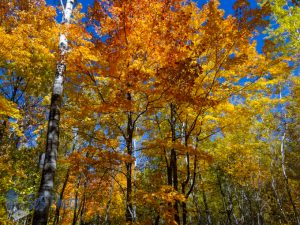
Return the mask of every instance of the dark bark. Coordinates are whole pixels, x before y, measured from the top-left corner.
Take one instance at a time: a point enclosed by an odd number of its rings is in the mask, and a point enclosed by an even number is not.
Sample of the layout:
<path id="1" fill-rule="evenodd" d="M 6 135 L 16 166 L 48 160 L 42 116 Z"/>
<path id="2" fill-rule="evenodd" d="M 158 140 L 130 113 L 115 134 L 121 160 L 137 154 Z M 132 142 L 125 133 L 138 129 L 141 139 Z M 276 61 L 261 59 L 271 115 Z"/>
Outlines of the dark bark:
<path id="1" fill-rule="evenodd" d="M 68 182 L 69 177 L 69 173 L 70 171 L 68 168 L 67 172 L 66 177 L 63 184 L 62 190 L 61 190 L 59 198 L 56 205 L 55 215 L 53 225 L 57 225 L 59 223 L 60 209 L 63 201 L 64 193 L 66 187 Z"/>
<path id="2" fill-rule="evenodd" d="M 173 187 L 177 192 L 178 190 L 178 177 L 177 158 L 177 154 L 174 148 L 172 149 L 171 150 L 171 154 L 170 165 L 172 172 L 172 179 Z M 170 109 L 170 122 L 172 138 L 172 142 L 175 143 L 176 139 L 176 106 L 172 103 L 171 102 Z M 177 199 L 174 204 L 174 208 L 175 214 L 174 218 L 178 225 L 180 225 L 179 208 L 179 202 Z"/>
<path id="3" fill-rule="evenodd" d="M 177 171 L 178 173 L 177 164 L 177 156 L 175 151 L 173 148 L 172 153 L 173 153 L 172 155 L 173 161 L 172 159 L 173 163 L 172 167 L 173 169 L 173 186 L 176 191 L 178 191 L 178 178 Z M 175 221 L 176 221 L 178 225 L 180 225 L 179 208 L 179 201 L 177 200 L 175 200 L 174 208 L 175 212 Z"/>
<path id="4" fill-rule="evenodd" d="M 77 191 L 75 193 L 75 200 L 74 207 L 73 216 L 73 220 L 72 225 L 75 225 L 78 219 L 78 216 L 81 209 L 81 205 L 80 203 L 78 211 L 77 213 L 78 203 L 78 189 L 79 189 L 82 176 L 82 174 L 80 174 L 77 179 L 78 179 L 77 182 L 76 189 Z"/>
<path id="5" fill-rule="evenodd" d="M 186 200 L 187 201 L 194 188 L 196 180 L 197 159 L 197 158 L 196 154 L 194 158 L 193 169 L 193 173 L 191 176 L 190 165 L 190 157 L 189 153 L 186 153 L 186 174 L 187 172 L 186 179 L 181 184 L 182 188 L 182 192 L 185 196 Z M 182 217 L 183 225 L 186 225 L 187 223 L 188 212 L 187 208 L 186 203 L 182 203 Z M 187 148 L 188 144 L 188 141 L 189 135 L 184 134 L 185 140 L 185 145 Z M 192 182 L 189 189 L 186 194 L 186 188 L 190 180 L 192 181 Z M 196 148 L 198 147 L 198 143 L 199 141 L 197 136 L 196 141 L 195 149 Z M 198 135 L 199 136 L 200 132 Z"/>
<path id="6" fill-rule="evenodd" d="M 81 211 L 80 212 L 80 225 L 84 225 L 85 223 L 83 219 L 84 218 L 84 214 L 86 210 L 85 205 L 86 207 L 86 195 L 83 196 Z"/>
<path id="7" fill-rule="evenodd" d="M 134 222 L 135 219 L 134 214 L 134 210 L 132 200 L 132 164 L 131 160 L 128 162 L 126 162 L 126 178 L 127 184 L 126 191 L 127 189 L 126 196 L 126 222 Z M 127 119 L 127 130 L 126 143 L 127 153 L 130 157 L 130 159 L 133 155 L 133 140 L 134 124 L 131 112 L 128 112 Z M 129 101 L 133 100 L 131 98 L 131 94 L 127 92 L 127 100 Z"/>
<path id="8" fill-rule="evenodd" d="M 184 195 L 186 191 L 185 190 L 186 186 L 188 183 L 190 179 L 190 164 L 189 155 L 188 153 L 186 154 L 187 160 L 187 166 L 186 164 L 187 175 L 186 180 L 181 184 L 182 186 L 182 192 Z M 182 217 L 183 225 L 186 225 L 187 221 L 187 207 L 185 202 L 183 202 L 182 205 Z M 186 197 L 186 201 L 188 197 L 188 196 L 187 194 Z"/>
<path id="9" fill-rule="evenodd" d="M 73 214 L 73 218 L 72 225 L 76 225 L 76 223 L 78 219 L 77 209 L 78 203 L 78 192 L 76 192 L 75 197 L 75 204 Z M 79 209 L 80 211 L 80 208 Z"/>
<path id="10" fill-rule="evenodd" d="M 133 212 L 132 195 L 132 163 L 126 163 L 126 177 L 127 185 L 126 190 L 127 188 L 126 199 L 126 221 L 128 222 L 132 222 L 134 221 Z M 129 155 L 129 152 L 128 153 Z"/>
<path id="11" fill-rule="evenodd" d="M 172 186 L 172 180 L 173 178 L 172 173 L 172 169 L 170 165 L 167 165 L 167 179 L 168 185 Z"/>
<path id="12" fill-rule="evenodd" d="M 206 193 L 204 188 L 202 188 L 202 195 L 204 207 L 206 216 L 207 223 L 206 224 L 208 225 L 212 225 L 212 218 L 211 214 L 207 200 L 207 198 Z M 199 172 L 199 180 L 202 181 L 202 176 Z"/>
<path id="13" fill-rule="evenodd" d="M 159 225 L 160 218 L 159 214 L 155 219 L 154 225 Z"/>

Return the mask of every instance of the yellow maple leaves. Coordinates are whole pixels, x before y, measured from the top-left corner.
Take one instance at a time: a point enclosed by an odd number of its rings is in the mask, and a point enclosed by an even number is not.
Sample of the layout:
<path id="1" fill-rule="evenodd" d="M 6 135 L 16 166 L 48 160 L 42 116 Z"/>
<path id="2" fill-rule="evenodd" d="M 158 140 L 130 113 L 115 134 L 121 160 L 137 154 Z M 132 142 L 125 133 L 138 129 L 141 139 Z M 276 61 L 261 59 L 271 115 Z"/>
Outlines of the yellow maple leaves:
<path id="1" fill-rule="evenodd" d="M 10 10 L 13 14 L 7 16 L 0 26 L 0 35 L 1 39 L 0 44 L 0 65 L 5 68 L 12 70 L 26 80 L 30 80 L 29 86 L 31 87 L 35 86 L 37 91 L 44 83 L 49 83 L 50 73 L 55 67 L 55 54 L 57 47 L 58 28 L 56 25 L 54 18 L 56 16 L 54 7 L 46 6 L 45 2 L 41 2 L 39 6 L 30 4 L 26 10 L 21 10 L 12 4 Z"/>
<path id="2" fill-rule="evenodd" d="M 17 108 L 15 103 L 9 101 L 5 98 L 1 96 L 0 97 L 0 118 L 2 118 L 2 120 L 5 116 L 10 117 L 16 119 L 21 119 L 21 115 L 18 109 Z"/>

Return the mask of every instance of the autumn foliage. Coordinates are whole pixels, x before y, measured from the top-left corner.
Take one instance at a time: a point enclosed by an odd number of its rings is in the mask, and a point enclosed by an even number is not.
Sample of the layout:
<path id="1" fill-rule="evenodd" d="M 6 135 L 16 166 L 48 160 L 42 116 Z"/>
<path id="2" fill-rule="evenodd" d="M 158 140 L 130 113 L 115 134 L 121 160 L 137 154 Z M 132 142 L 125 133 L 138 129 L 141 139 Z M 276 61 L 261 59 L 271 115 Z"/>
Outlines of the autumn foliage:
<path id="1" fill-rule="evenodd" d="M 69 25 L 57 22 L 63 8 L 47 4 L 44 0 L 0 1 L 0 214 L 0 224 L 31 224 L 40 183 L 47 136 L 47 125 L 50 104 L 53 99 L 51 88 L 58 61 L 63 59 L 58 47 L 59 34 L 66 34 L 69 46 L 63 61 L 66 65 L 59 128 L 59 144 L 51 206 L 47 219 L 49 224 L 174 224 L 300 224 L 300 188 L 299 115 L 300 93 L 299 64 L 300 39 L 299 28 L 299 1 L 264 0 L 258 1 L 237 0 L 233 6 L 233 13 L 229 14 L 222 9 L 218 0 L 211 0 L 202 5 L 198 1 L 176 0 L 96 0 L 88 7 L 77 2 Z"/>

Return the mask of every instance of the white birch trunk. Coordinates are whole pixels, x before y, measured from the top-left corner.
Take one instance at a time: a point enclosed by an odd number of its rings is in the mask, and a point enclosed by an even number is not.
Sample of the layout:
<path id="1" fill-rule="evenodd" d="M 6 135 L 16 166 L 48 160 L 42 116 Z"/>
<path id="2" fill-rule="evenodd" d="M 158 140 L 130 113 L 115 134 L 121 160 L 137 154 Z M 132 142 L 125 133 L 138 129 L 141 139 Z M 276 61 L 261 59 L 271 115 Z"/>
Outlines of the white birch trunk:
<path id="1" fill-rule="evenodd" d="M 59 42 L 60 58 L 57 64 L 56 73 L 54 81 L 48 123 L 47 142 L 46 146 L 45 159 L 42 172 L 42 177 L 39 191 L 37 200 L 35 206 L 35 208 L 32 225 L 47 225 L 49 210 L 51 205 L 52 195 L 54 184 L 54 178 L 56 167 L 57 154 L 58 150 L 59 142 L 59 130 L 60 112 L 62 97 L 63 89 L 63 85 L 64 75 L 66 68 L 64 57 L 67 52 L 68 48 L 68 42 L 64 34 L 60 34 Z M 63 24 L 69 24 L 71 16 L 73 10 L 74 0 L 67 0 L 66 5 L 64 9 L 64 15 L 62 21 Z"/>
<path id="2" fill-rule="evenodd" d="M 286 131 L 284 131 L 284 132 L 281 139 L 281 147 L 280 145 L 281 151 L 281 161 L 282 171 L 285 183 L 286 190 L 289 198 L 289 200 L 292 206 L 294 213 L 295 221 L 292 221 L 296 223 L 294 224 L 300 225 L 300 222 L 296 205 L 293 199 L 291 190 L 289 184 L 289 179 L 287 175 L 285 164 L 285 148 L 284 144 L 286 137 Z M 287 130 L 287 126 L 286 125 L 285 130 Z"/>

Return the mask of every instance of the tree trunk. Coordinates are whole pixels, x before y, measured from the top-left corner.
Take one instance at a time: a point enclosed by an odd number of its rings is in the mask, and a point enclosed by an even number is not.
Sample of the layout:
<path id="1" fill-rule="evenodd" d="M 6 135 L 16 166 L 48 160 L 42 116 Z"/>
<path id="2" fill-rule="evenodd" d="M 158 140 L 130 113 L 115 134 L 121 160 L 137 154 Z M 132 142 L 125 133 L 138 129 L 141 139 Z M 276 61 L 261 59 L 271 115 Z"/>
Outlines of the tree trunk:
<path id="1" fill-rule="evenodd" d="M 127 185 L 126 190 L 127 188 L 126 199 L 126 221 L 128 222 L 132 222 L 134 221 L 133 212 L 132 195 L 132 163 L 126 163 L 126 177 Z M 130 155 L 132 155 L 128 153 L 130 152 L 127 153 Z"/>
<path id="2" fill-rule="evenodd" d="M 67 185 L 69 177 L 70 169 L 68 169 L 67 172 L 66 176 L 61 192 L 58 200 L 56 206 L 55 216 L 54 220 L 53 225 L 57 225 L 59 222 L 60 209 L 63 201 L 63 197 L 65 189 Z"/>
<path id="3" fill-rule="evenodd" d="M 286 133 L 284 131 L 283 137 L 282 135 L 281 146 L 281 157 L 282 171 L 285 183 L 286 190 L 289 198 L 290 203 L 292 206 L 294 213 L 295 220 L 295 224 L 300 225 L 300 222 L 296 206 L 292 196 L 289 184 L 288 176 L 287 176 L 285 164 L 285 150 L 284 145 Z"/>
<path id="4" fill-rule="evenodd" d="M 205 210 L 206 217 L 207 223 L 207 225 L 212 225 L 211 213 L 208 205 L 206 193 L 204 187 L 202 187 L 202 192 L 203 202 Z M 199 175 L 199 180 L 202 181 L 202 176 L 200 172 Z"/>
<path id="5" fill-rule="evenodd" d="M 177 159 L 177 155 L 175 150 L 174 147 L 171 151 L 171 156 L 170 165 L 172 172 L 173 187 L 177 192 L 178 190 L 178 178 Z M 176 118 L 175 116 L 176 112 L 176 108 L 174 104 L 172 103 L 171 102 L 170 109 L 171 110 L 170 113 L 171 113 L 170 120 L 171 129 L 172 137 L 172 142 L 175 143 L 176 139 Z M 179 202 L 180 201 L 176 200 L 174 205 L 175 215 L 175 221 L 176 221 L 178 225 L 180 225 L 179 208 Z"/>
<path id="6" fill-rule="evenodd" d="M 86 210 L 85 205 L 86 207 L 86 195 L 84 194 L 82 202 L 82 207 L 80 213 L 80 225 L 84 225 L 85 224 L 84 219 L 84 214 Z"/>
<path id="7" fill-rule="evenodd" d="M 130 158 L 130 162 L 126 162 L 126 178 L 127 184 L 126 191 L 127 189 L 126 196 L 126 222 L 130 222 L 131 223 L 135 221 L 135 216 L 134 209 L 132 201 L 132 163 Z M 127 153 L 132 159 L 133 153 L 133 138 L 134 126 L 133 122 L 132 113 L 128 111 L 127 122 L 127 132 L 126 143 Z M 131 94 L 127 92 L 127 100 L 131 101 Z"/>
<path id="8" fill-rule="evenodd" d="M 172 186 L 172 178 L 173 180 L 172 171 L 171 165 L 168 165 L 167 163 L 167 181 L 169 186 Z"/>
<path id="9" fill-rule="evenodd" d="M 112 199 L 113 194 L 114 190 L 114 180 L 112 180 L 112 184 L 111 185 L 109 198 L 107 203 L 105 211 L 104 224 L 110 224 L 110 210 Z"/>
<path id="10" fill-rule="evenodd" d="M 222 198 L 224 213 L 226 213 L 227 217 L 226 224 L 232 225 L 232 220 L 231 218 L 232 210 L 231 206 L 227 204 L 226 195 L 223 189 L 222 184 L 221 178 L 219 173 L 217 171 L 217 181 L 220 191 Z"/>
<path id="11" fill-rule="evenodd" d="M 196 180 L 197 158 L 197 157 L 195 154 L 193 166 L 193 170 L 194 170 L 192 175 L 191 177 L 190 164 L 190 158 L 189 153 L 186 153 L 186 169 L 187 173 L 186 180 L 181 184 L 182 186 L 182 192 L 185 196 L 186 200 L 187 201 L 194 188 Z M 184 201 L 182 204 L 182 217 L 183 225 L 186 225 L 187 223 L 188 212 L 186 203 Z M 192 182 L 189 189 L 186 194 L 186 187 L 190 181 Z M 188 147 L 187 138 L 185 138 L 185 146 Z M 198 143 L 198 139 L 197 137 L 195 148 L 197 149 Z"/>
<path id="12" fill-rule="evenodd" d="M 73 218 L 72 225 L 76 225 L 78 219 L 78 215 L 80 210 L 80 206 L 79 205 L 79 209 L 77 214 L 78 200 L 78 191 L 76 191 L 75 196 L 75 201 L 73 214 Z M 77 188 L 78 190 L 80 180 L 79 180 Z"/>
<path id="13" fill-rule="evenodd" d="M 187 215 L 188 211 L 187 213 L 187 207 L 186 202 L 182 202 L 182 224 L 185 225 L 187 224 Z"/>
<path id="14" fill-rule="evenodd" d="M 68 47 L 66 36 L 61 33 L 59 42 L 60 58 L 59 62 L 57 65 L 55 78 L 54 82 L 49 115 L 48 125 L 47 140 L 44 166 L 42 172 L 42 176 L 38 196 L 38 201 L 35 208 L 33 219 L 33 225 L 47 225 L 49 210 L 51 205 L 52 195 L 54 184 L 54 178 L 56 167 L 57 154 L 59 143 L 59 131 L 60 111 L 62 99 L 63 87 L 63 78 L 66 67 L 64 59 L 64 55 L 66 54 Z M 67 0 L 66 6 L 64 11 L 64 15 L 62 23 L 69 24 L 73 8 L 74 0 Z"/>
<path id="15" fill-rule="evenodd" d="M 205 209 L 206 216 L 207 222 L 208 225 L 211 225 L 212 223 L 210 210 L 207 202 L 207 198 L 206 193 L 203 187 L 202 197 L 203 195 L 203 201 Z"/>
<path id="16" fill-rule="evenodd" d="M 270 168 L 270 172 L 272 180 L 271 185 L 273 194 L 276 202 L 277 208 L 278 208 L 280 217 L 279 220 L 280 223 L 288 223 L 288 220 L 285 213 L 283 209 L 282 199 L 279 192 L 278 193 L 277 183 L 276 181 L 274 169 L 277 167 L 277 163 L 274 167 L 274 163 L 278 162 L 277 161 L 277 154 L 275 150 L 276 149 L 271 148 L 271 153 L 273 156 L 271 160 Z"/>

